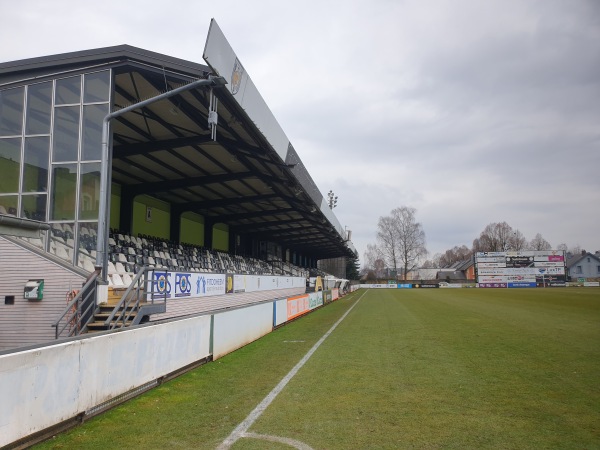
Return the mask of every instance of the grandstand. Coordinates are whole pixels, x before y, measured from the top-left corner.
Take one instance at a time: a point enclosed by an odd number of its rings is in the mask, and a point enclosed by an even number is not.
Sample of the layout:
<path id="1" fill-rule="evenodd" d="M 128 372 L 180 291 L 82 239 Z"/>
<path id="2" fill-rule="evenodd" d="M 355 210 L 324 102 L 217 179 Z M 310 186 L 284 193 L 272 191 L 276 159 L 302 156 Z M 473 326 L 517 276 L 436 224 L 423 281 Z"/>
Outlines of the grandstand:
<path id="1" fill-rule="evenodd" d="M 318 268 L 318 261 L 355 256 L 357 252 L 300 159 L 218 27 L 213 20 L 204 52 L 205 65 L 125 45 L 0 63 L 0 275 L 0 350 L 52 340 L 68 309 L 84 310 L 74 334 L 82 333 L 103 304 L 122 307 L 126 290 L 147 291 L 141 303 L 148 301 L 149 292 L 180 280 L 198 280 L 201 274 L 218 274 L 233 283 L 262 283 L 257 277 L 274 277 L 293 281 L 263 282 L 260 297 L 231 286 L 219 294 L 224 300 L 212 306 L 229 305 L 234 297 L 241 303 L 294 295 L 305 289 L 307 278 L 326 274 Z M 190 314 L 203 310 L 197 303 L 183 301 L 177 305 L 168 303 L 147 313 L 146 321 Z M 24 300 L 24 285 L 43 279 L 43 299 Z M 267 289 L 269 282 L 280 289 Z M 189 301 L 195 294 L 185 291 Z"/>

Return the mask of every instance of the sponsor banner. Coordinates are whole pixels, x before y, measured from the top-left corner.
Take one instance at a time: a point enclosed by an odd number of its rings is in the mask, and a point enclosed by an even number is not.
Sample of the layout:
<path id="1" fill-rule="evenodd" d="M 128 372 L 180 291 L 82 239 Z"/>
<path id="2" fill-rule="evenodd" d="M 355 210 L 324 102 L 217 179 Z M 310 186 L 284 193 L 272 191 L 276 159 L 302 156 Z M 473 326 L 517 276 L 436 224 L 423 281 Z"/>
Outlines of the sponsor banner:
<path id="1" fill-rule="evenodd" d="M 564 262 L 564 256 L 562 255 L 545 255 L 541 256 L 536 256 L 535 255 L 534 260 L 537 266 L 537 262 Z"/>
<path id="2" fill-rule="evenodd" d="M 583 286 L 586 287 L 600 287 L 600 282 L 583 282 Z"/>
<path id="3" fill-rule="evenodd" d="M 174 283 L 175 290 L 174 294 L 175 298 L 186 297 L 192 296 L 191 295 L 192 286 L 191 282 L 192 274 L 186 273 L 178 272 L 174 273 L 175 285 Z"/>
<path id="4" fill-rule="evenodd" d="M 308 305 L 308 294 L 303 294 L 303 295 L 287 298 L 287 319 L 290 320 L 303 314 L 309 310 Z"/>
<path id="5" fill-rule="evenodd" d="M 476 285 L 480 288 L 505 288 L 507 287 L 507 283 L 479 283 Z"/>
<path id="6" fill-rule="evenodd" d="M 149 293 L 147 296 L 153 298 L 151 299 L 167 298 L 167 299 L 171 298 L 172 288 L 173 283 L 172 278 L 173 273 L 170 273 L 162 271 L 154 271 L 150 273 L 149 279 L 148 281 L 149 285 L 145 291 Z"/>
<path id="7" fill-rule="evenodd" d="M 365 288 L 382 289 L 387 289 L 392 287 L 393 285 L 393 288 L 396 288 L 396 285 L 380 284 L 365 284 L 360 286 Z"/>
<path id="8" fill-rule="evenodd" d="M 504 257 L 506 256 L 506 252 L 477 252 L 476 254 L 477 258 L 482 257 Z"/>
<path id="9" fill-rule="evenodd" d="M 339 288 L 335 288 L 331 290 L 332 294 L 332 300 L 334 301 L 338 299 L 339 299 Z"/>
<path id="10" fill-rule="evenodd" d="M 155 299 L 167 298 L 168 299 L 173 299 L 185 297 L 196 297 L 218 295 L 226 294 L 226 282 L 224 274 L 189 273 L 181 272 L 151 271 L 149 276 L 148 297 Z"/>
<path id="11" fill-rule="evenodd" d="M 420 284 L 416 284 L 415 283 L 414 288 L 439 288 L 439 285 L 436 283 L 421 283 Z"/>
<path id="12" fill-rule="evenodd" d="M 510 288 L 533 288 L 537 287 L 537 286 L 536 282 L 509 282 L 507 287 Z"/>
<path id="13" fill-rule="evenodd" d="M 226 293 L 233 293 L 234 291 L 234 278 L 233 274 L 226 274 Z"/>
<path id="14" fill-rule="evenodd" d="M 495 257 L 489 256 L 484 256 L 482 257 L 478 257 L 477 260 L 478 263 L 503 262 L 504 264 L 506 261 L 506 257 L 504 256 L 499 256 Z"/>
<path id="15" fill-rule="evenodd" d="M 506 260 L 506 267 L 529 267 L 533 266 L 534 262 L 533 260 L 533 256 L 513 256 L 511 257 L 507 257 Z"/>
<path id="16" fill-rule="evenodd" d="M 506 282 L 506 276 L 481 276 L 479 277 L 478 278 L 478 282 L 481 283 L 491 283 Z"/>
<path id="17" fill-rule="evenodd" d="M 564 267 L 564 261 L 536 261 L 534 264 L 535 267 Z"/>
<path id="18" fill-rule="evenodd" d="M 458 283 L 446 283 L 444 284 L 440 284 L 440 288 L 462 288 L 462 284 Z"/>
<path id="19" fill-rule="evenodd" d="M 483 268 L 478 270 L 478 276 L 495 276 L 518 275 L 538 275 L 544 273 L 544 274 L 563 275 L 565 274 L 565 270 L 564 265 L 560 267 L 536 268 L 535 267 L 513 268 Z"/>
<path id="20" fill-rule="evenodd" d="M 540 283 L 536 284 L 540 287 L 566 287 L 567 284 L 566 283 L 563 279 L 563 281 L 557 280 L 552 280 L 550 281 L 546 281 L 546 283 L 544 284 Z"/>
<path id="21" fill-rule="evenodd" d="M 287 299 L 287 319 L 290 320 L 304 314 L 317 307 L 323 305 L 323 291 L 291 297 Z"/>
<path id="22" fill-rule="evenodd" d="M 225 276 L 224 274 L 212 274 L 202 273 L 200 274 L 193 274 L 192 280 L 194 287 L 192 291 L 194 296 L 203 296 L 220 295 L 225 294 L 226 287 Z"/>
<path id="23" fill-rule="evenodd" d="M 309 309 L 311 310 L 323 305 L 323 291 L 318 291 L 320 292 L 316 292 L 310 293 L 308 294 L 309 300 Z"/>
<path id="24" fill-rule="evenodd" d="M 241 293 L 246 291 L 246 275 L 236 274 L 234 274 L 233 279 L 234 293 Z"/>
<path id="25" fill-rule="evenodd" d="M 399 284 L 398 283 L 397 288 L 402 289 L 412 288 L 414 286 L 411 284 L 407 284 L 403 283 L 405 284 Z"/>
<path id="26" fill-rule="evenodd" d="M 323 303 L 326 304 L 332 302 L 333 300 L 332 292 L 329 290 L 325 290 L 327 291 L 323 291 Z"/>
<path id="27" fill-rule="evenodd" d="M 506 262 L 478 262 L 477 265 L 478 268 L 505 268 L 506 266 Z"/>

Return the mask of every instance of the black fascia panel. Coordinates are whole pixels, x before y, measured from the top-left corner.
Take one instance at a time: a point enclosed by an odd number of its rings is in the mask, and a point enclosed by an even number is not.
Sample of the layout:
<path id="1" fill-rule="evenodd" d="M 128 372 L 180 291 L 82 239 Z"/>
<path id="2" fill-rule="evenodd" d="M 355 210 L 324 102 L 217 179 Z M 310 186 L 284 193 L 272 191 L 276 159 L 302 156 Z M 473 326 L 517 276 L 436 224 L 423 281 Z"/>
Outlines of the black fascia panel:
<path id="1" fill-rule="evenodd" d="M 152 66 L 162 67 L 166 70 L 187 74 L 197 78 L 204 77 L 211 72 L 208 66 L 127 45 L 118 45 L 120 46 L 107 47 L 39 57 L 0 63 L 0 84 L 12 83 L 26 78 L 39 77 L 66 70 L 75 70 L 80 67 L 86 67 L 126 61 L 135 61 Z"/>

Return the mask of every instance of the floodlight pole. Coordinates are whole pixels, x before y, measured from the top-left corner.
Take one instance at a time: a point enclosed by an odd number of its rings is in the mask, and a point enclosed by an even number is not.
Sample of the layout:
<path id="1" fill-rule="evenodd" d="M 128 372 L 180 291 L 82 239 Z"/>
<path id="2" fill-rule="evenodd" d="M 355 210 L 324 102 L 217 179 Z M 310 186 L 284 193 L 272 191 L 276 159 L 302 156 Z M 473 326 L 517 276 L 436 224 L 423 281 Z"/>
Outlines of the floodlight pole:
<path id="1" fill-rule="evenodd" d="M 186 91 L 202 86 L 220 87 L 226 85 L 226 80 L 222 77 L 209 76 L 209 79 L 202 79 L 194 81 L 188 84 L 164 93 L 129 106 L 108 114 L 104 117 L 102 127 L 102 145 L 101 176 L 98 225 L 97 235 L 96 258 L 95 266 L 96 270 L 100 269 L 101 279 L 107 282 L 108 256 L 108 246 L 109 222 L 107 219 L 110 203 L 111 172 L 109 169 L 109 163 L 112 159 L 112 151 L 111 140 L 109 134 L 109 124 L 111 120 L 133 110 L 141 108 L 156 102 L 179 94 Z"/>

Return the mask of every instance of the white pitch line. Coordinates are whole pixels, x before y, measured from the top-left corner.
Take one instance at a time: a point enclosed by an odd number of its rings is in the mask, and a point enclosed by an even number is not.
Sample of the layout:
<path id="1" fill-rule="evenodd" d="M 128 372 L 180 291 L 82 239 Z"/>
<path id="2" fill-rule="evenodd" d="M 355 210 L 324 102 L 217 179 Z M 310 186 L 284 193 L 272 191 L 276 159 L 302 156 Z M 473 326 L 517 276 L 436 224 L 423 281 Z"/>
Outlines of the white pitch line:
<path id="1" fill-rule="evenodd" d="M 225 450 L 230 448 L 253 424 L 257 420 L 276 397 L 303 366 L 318 348 L 345 318 L 356 305 L 364 295 L 366 290 L 345 313 L 320 339 L 277 385 L 255 408 L 231 433 L 217 448 L 217 450 Z"/>

